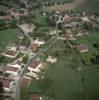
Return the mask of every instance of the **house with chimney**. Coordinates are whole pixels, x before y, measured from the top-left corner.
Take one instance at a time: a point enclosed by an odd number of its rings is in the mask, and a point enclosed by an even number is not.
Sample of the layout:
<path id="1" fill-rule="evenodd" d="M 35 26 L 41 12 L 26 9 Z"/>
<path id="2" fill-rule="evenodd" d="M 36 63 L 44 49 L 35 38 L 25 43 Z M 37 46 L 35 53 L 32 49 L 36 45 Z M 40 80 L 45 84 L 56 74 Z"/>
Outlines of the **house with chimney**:
<path id="1" fill-rule="evenodd" d="M 41 95 L 37 94 L 31 94 L 30 96 L 30 100 L 43 100 L 43 97 Z"/>
<path id="2" fill-rule="evenodd" d="M 88 46 L 85 44 L 78 44 L 80 45 L 76 45 L 75 48 L 77 51 L 77 52 L 81 53 L 88 52 Z"/>

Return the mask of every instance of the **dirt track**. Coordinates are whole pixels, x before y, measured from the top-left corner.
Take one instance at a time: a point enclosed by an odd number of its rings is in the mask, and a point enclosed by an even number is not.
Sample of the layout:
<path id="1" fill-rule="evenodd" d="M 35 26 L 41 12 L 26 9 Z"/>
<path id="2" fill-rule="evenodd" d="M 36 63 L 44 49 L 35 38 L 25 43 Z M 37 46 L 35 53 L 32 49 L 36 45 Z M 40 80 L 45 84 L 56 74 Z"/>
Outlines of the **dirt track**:
<path id="1" fill-rule="evenodd" d="M 47 10 L 51 11 L 56 10 L 62 11 L 67 10 L 71 10 L 78 7 L 82 4 L 86 2 L 87 1 L 89 0 L 74 0 L 73 2 L 64 4 L 65 5 L 57 5 L 48 7 Z"/>

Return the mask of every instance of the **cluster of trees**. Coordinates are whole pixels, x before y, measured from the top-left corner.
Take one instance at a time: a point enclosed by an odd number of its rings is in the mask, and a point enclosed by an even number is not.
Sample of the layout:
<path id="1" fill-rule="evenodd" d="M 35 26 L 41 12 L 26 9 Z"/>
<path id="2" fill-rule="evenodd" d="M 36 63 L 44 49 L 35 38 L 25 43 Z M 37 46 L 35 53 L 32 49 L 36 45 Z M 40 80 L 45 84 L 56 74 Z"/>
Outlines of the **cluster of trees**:
<path id="1" fill-rule="evenodd" d="M 16 20 L 10 20 L 0 19 L 0 29 L 11 28 L 17 27 L 16 26 Z M 1 17 L 9 15 L 4 11 L 0 11 L 0 15 Z"/>
<path id="2" fill-rule="evenodd" d="M 0 63 L 7 63 L 11 62 L 12 59 L 9 58 L 1 55 L 0 58 Z"/>
<path id="3" fill-rule="evenodd" d="M 69 3 L 73 0 L 68 0 L 55 2 L 47 0 L 44 0 L 44 1 L 43 5 L 46 6 L 50 6 L 63 4 L 68 3 Z"/>
<path id="4" fill-rule="evenodd" d="M 30 42 L 27 37 L 24 37 L 22 41 L 21 45 L 28 47 L 30 44 Z"/>
<path id="5" fill-rule="evenodd" d="M 22 61 L 25 65 L 27 63 L 29 58 L 28 59 L 28 55 L 27 55 L 23 57 Z"/>
<path id="6" fill-rule="evenodd" d="M 97 24 L 90 23 L 84 22 L 86 23 L 83 23 L 82 27 L 87 30 L 91 30 L 98 31 L 99 29 L 99 25 Z"/>
<path id="7" fill-rule="evenodd" d="M 7 6 L 5 7 L 11 8 L 14 6 L 12 5 L 11 4 L 12 0 L 0 0 L 0 5 Z"/>
<path id="8" fill-rule="evenodd" d="M 0 15 L 4 16 L 8 14 L 4 11 L 2 9 L 0 12 Z"/>
<path id="9" fill-rule="evenodd" d="M 91 62 L 94 64 L 95 64 L 99 65 L 99 55 L 94 56 L 96 57 L 91 58 Z"/>
<path id="10" fill-rule="evenodd" d="M 49 26 L 55 27 L 56 26 L 56 22 L 54 17 L 48 17 L 50 16 L 46 17 L 46 22 L 47 22 Z"/>
<path id="11" fill-rule="evenodd" d="M 99 43 L 96 43 L 92 45 L 94 46 L 94 47 L 99 50 Z"/>
<path id="12" fill-rule="evenodd" d="M 2 95 L 4 92 L 3 85 L 1 81 L 0 83 L 0 100 L 4 100 L 4 96 Z"/>
<path id="13" fill-rule="evenodd" d="M 16 24 L 16 20 L 0 20 L 0 30 L 6 29 L 9 28 L 16 28 L 17 27 Z"/>

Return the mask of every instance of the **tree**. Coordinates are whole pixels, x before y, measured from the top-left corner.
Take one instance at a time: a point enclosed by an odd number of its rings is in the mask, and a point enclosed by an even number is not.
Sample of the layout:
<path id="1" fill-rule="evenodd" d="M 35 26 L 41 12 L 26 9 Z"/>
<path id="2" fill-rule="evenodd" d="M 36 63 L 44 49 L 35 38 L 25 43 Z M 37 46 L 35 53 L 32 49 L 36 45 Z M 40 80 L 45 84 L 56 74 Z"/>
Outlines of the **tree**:
<path id="1" fill-rule="evenodd" d="M 27 55 L 23 57 L 22 61 L 25 65 L 27 63 L 29 58 L 28 59 L 28 55 Z"/>
<path id="2" fill-rule="evenodd" d="M 99 64 L 99 55 L 97 55 L 96 58 L 96 63 Z"/>
<path id="3" fill-rule="evenodd" d="M 63 28 L 63 24 L 60 22 L 58 25 L 58 29 L 62 29 Z"/>
<path id="4" fill-rule="evenodd" d="M 54 17 L 46 17 L 46 22 L 47 22 L 49 26 L 55 27 L 56 26 L 56 22 L 55 21 L 53 18 Z"/>
<path id="5" fill-rule="evenodd" d="M 8 14 L 4 11 L 0 11 L 0 15 L 3 16 L 7 15 Z"/>
<path id="6" fill-rule="evenodd" d="M 99 50 L 99 43 L 95 43 L 95 44 L 92 45 Z"/>
<path id="7" fill-rule="evenodd" d="M 2 94 L 4 93 L 3 84 L 0 80 L 0 100 L 3 100 L 4 99 Z"/>
<path id="8" fill-rule="evenodd" d="M 8 63 L 12 60 L 9 58 L 4 56 L 0 56 L 0 63 Z"/>
<path id="9" fill-rule="evenodd" d="M 91 62 L 94 64 L 98 64 L 99 66 L 99 55 L 94 56 L 96 57 L 91 58 Z"/>

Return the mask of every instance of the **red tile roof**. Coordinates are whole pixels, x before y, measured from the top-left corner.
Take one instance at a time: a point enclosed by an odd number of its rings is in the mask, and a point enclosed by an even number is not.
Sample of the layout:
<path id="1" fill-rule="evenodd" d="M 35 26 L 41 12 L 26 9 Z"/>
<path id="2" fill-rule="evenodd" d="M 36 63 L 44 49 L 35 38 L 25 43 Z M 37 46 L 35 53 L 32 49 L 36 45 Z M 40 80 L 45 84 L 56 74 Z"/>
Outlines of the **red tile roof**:
<path id="1" fill-rule="evenodd" d="M 31 50 L 34 51 L 36 51 L 38 47 L 38 44 L 33 43 L 31 46 Z"/>
<path id="2" fill-rule="evenodd" d="M 33 99 L 31 100 L 40 100 L 40 97 L 36 96 L 31 98 Z"/>
<path id="3" fill-rule="evenodd" d="M 77 51 L 80 51 L 88 49 L 88 46 L 84 44 L 80 44 L 76 46 Z"/>
<path id="4" fill-rule="evenodd" d="M 9 88 L 10 86 L 11 80 L 0 78 L 0 82 L 2 82 L 3 86 L 4 87 Z"/>
<path id="5" fill-rule="evenodd" d="M 66 33 L 64 37 L 66 40 L 70 39 L 70 36 L 67 34 Z"/>
<path id="6" fill-rule="evenodd" d="M 29 100 L 41 100 L 41 96 L 37 94 L 33 94 L 32 96 L 31 94 L 31 99 Z"/>
<path id="7" fill-rule="evenodd" d="M 70 23 L 72 19 L 73 18 L 67 15 L 64 16 L 64 21 L 68 23 Z"/>
<path id="8" fill-rule="evenodd" d="M 26 87 L 29 86 L 31 80 L 29 79 L 24 78 L 22 81 L 21 85 L 22 87 Z"/>
<path id="9" fill-rule="evenodd" d="M 14 56 L 18 53 L 17 52 L 12 50 L 8 50 L 4 52 L 6 53 L 5 54 L 9 55 Z"/>
<path id="10" fill-rule="evenodd" d="M 13 71 L 15 72 L 19 69 L 14 67 L 9 66 L 5 66 L 7 67 L 4 67 L 3 71 Z"/>
<path id="11" fill-rule="evenodd" d="M 33 61 L 29 64 L 29 68 L 30 67 L 34 69 L 38 68 L 37 67 L 40 63 L 40 61 Z"/>

